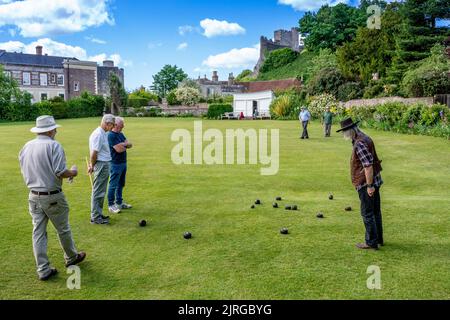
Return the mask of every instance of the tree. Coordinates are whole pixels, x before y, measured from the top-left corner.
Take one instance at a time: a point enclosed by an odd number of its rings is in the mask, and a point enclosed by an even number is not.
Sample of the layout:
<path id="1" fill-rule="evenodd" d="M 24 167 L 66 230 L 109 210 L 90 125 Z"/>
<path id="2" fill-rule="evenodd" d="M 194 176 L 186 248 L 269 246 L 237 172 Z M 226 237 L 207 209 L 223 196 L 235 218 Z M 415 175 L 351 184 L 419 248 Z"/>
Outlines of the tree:
<path id="1" fill-rule="evenodd" d="M 367 14 L 359 9 L 342 3 L 333 7 L 326 5 L 322 6 L 317 13 L 307 12 L 299 22 L 300 32 L 307 35 L 305 42 L 308 49 L 315 51 L 326 48 L 334 50 L 343 43 L 351 41 L 355 38 L 357 29 L 362 26 L 367 22 Z"/>
<path id="2" fill-rule="evenodd" d="M 436 28 L 436 21 L 439 19 L 444 19 L 449 17 L 450 7 L 450 0 L 406 0 L 403 4 L 396 3 L 390 4 L 397 7 L 403 19 L 398 32 L 395 37 L 396 48 L 393 57 L 393 61 L 392 65 L 388 71 L 389 82 L 399 84 L 402 80 L 403 76 L 413 62 L 415 63 L 426 58 L 430 55 L 430 50 L 434 45 L 442 42 L 450 33 L 448 28 Z"/>
<path id="3" fill-rule="evenodd" d="M 166 97 L 167 93 L 177 88 L 180 82 L 188 78 L 188 75 L 180 68 L 175 65 L 173 66 L 169 65 L 165 65 L 157 74 L 153 76 L 153 83 L 152 90 L 156 92 L 160 97 Z"/>
<path id="4" fill-rule="evenodd" d="M 253 72 L 249 69 L 245 69 L 237 76 L 235 80 L 238 82 L 243 82 L 250 78 Z"/>
<path id="5" fill-rule="evenodd" d="M 444 46 L 437 45 L 432 48 L 430 57 L 423 60 L 414 68 L 412 68 L 406 72 L 402 84 L 403 89 L 407 95 L 412 97 L 433 96 L 436 94 L 445 94 L 450 92 L 450 62 L 444 53 Z"/>
<path id="6" fill-rule="evenodd" d="M 193 106 L 197 104 L 199 102 L 200 98 L 200 93 L 198 89 L 186 86 L 184 87 L 177 88 L 175 92 L 176 100 L 180 102 L 182 105 L 187 106 Z"/>
<path id="7" fill-rule="evenodd" d="M 127 106 L 128 95 L 124 88 L 122 83 L 116 74 L 111 72 L 110 74 L 109 83 L 111 102 L 111 114 L 118 115 L 126 110 Z"/>

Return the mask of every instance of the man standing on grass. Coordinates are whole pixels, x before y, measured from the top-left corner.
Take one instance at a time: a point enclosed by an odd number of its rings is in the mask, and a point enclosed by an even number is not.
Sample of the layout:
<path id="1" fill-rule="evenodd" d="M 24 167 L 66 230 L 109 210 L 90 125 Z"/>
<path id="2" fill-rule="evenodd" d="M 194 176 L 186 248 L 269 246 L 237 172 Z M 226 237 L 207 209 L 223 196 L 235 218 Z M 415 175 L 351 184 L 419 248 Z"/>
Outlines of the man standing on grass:
<path id="1" fill-rule="evenodd" d="M 331 137 L 331 130 L 333 119 L 333 114 L 330 110 L 330 107 L 328 107 L 327 106 L 326 111 L 323 116 L 324 129 L 325 133 L 325 137 Z"/>
<path id="2" fill-rule="evenodd" d="M 377 155 L 374 143 L 371 138 L 366 135 L 357 127 L 358 123 L 354 123 L 352 119 L 349 118 L 341 122 L 341 129 L 336 132 L 343 132 L 344 138 L 352 141 L 353 147 L 353 151 L 351 159 L 351 178 L 354 186 L 358 192 L 361 203 L 361 213 L 366 231 L 366 243 L 357 244 L 358 249 L 371 249 L 378 250 L 378 245 L 384 246 L 381 207 L 380 192 L 380 188 L 383 183 L 381 176 L 382 167 L 381 162 Z"/>
<path id="3" fill-rule="evenodd" d="M 58 270 L 51 267 L 47 254 L 47 225 L 49 220 L 56 229 L 66 262 L 66 267 L 78 264 L 85 259 L 87 253 L 77 251 L 72 236 L 69 220 L 69 207 L 62 189 L 62 180 L 77 177 L 78 172 L 75 164 L 69 171 L 66 166 L 66 160 L 63 148 L 55 139 L 59 127 L 52 116 L 43 116 L 36 119 L 36 127 L 32 128 L 31 132 L 37 134 L 37 138 L 27 143 L 20 152 L 19 159 L 22 174 L 25 182 L 30 191 L 29 198 L 29 211 L 31 215 L 33 224 L 33 250 L 37 266 L 37 272 L 40 280 L 45 281 L 56 275 Z"/>
<path id="4" fill-rule="evenodd" d="M 300 113 L 299 118 L 302 124 L 303 132 L 301 138 L 302 139 L 309 139 L 309 137 L 308 130 L 307 130 L 309 122 L 311 118 L 311 115 L 307 108 L 303 106 Z"/>
<path id="5" fill-rule="evenodd" d="M 123 201 L 123 189 L 125 184 L 127 169 L 127 149 L 131 149 L 132 145 L 126 138 L 122 132 L 124 128 L 124 119 L 120 117 L 116 117 L 115 122 L 115 127 L 108 134 L 108 140 L 112 159 L 110 173 L 110 178 L 108 194 L 108 205 L 110 213 L 118 213 L 124 209 L 131 209 L 132 206 Z"/>
<path id="6" fill-rule="evenodd" d="M 101 124 L 91 135 L 89 139 L 90 157 L 90 162 L 88 166 L 88 173 L 93 175 L 92 195 L 91 204 L 91 223 L 100 225 L 109 224 L 109 217 L 103 216 L 103 209 L 107 188 L 109 178 L 111 157 L 107 134 L 110 131 L 114 128 L 115 122 L 115 117 L 110 114 L 105 114 L 102 119 Z"/>

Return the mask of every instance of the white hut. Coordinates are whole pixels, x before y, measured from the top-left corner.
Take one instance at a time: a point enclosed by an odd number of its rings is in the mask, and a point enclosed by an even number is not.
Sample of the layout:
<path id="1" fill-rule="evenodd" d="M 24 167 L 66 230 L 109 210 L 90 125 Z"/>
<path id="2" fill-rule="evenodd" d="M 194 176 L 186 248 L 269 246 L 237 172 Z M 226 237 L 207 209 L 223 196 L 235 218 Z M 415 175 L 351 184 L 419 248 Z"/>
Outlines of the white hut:
<path id="1" fill-rule="evenodd" d="M 234 94 L 234 99 L 233 108 L 236 115 L 244 114 L 244 117 L 269 117 L 270 113 L 269 109 L 271 104 L 275 97 L 274 93 L 271 91 L 263 91 L 259 92 L 238 94 Z"/>

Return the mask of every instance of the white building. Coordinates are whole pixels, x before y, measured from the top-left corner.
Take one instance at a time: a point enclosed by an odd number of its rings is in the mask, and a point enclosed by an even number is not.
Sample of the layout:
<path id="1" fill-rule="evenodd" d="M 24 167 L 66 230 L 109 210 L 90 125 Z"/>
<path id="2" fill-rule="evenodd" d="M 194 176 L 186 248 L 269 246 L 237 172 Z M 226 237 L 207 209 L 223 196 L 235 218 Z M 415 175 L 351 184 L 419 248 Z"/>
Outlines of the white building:
<path id="1" fill-rule="evenodd" d="M 243 113 L 245 117 L 249 117 L 265 115 L 269 115 L 270 111 L 270 106 L 275 97 L 274 93 L 271 91 L 263 91 L 259 92 L 238 94 L 234 94 L 234 101 L 233 105 L 234 113 L 239 115 Z"/>

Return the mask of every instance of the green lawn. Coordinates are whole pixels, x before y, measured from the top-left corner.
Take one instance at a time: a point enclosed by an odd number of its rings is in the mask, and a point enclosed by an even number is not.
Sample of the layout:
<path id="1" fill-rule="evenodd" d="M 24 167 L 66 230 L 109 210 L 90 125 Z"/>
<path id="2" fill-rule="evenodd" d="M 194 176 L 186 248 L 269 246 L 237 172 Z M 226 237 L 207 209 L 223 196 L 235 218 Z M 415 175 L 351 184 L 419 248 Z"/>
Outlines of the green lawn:
<path id="1" fill-rule="evenodd" d="M 174 144 L 170 140 L 172 130 L 179 128 L 193 129 L 193 119 L 128 119 L 125 133 L 136 146 L 129 154 L 128 186 L 125 190 L 125 199 L 136 207 L 132 210 L 113 217 L 111 226 L 92 226 L 89 221 L 90 195 L 90 182 L 84 170 L 75 183 L 64 187 L 71 209 L 71 226 L 78 248 L 87 252 L 87 260 L 81 265 L 82 289 L 72 291 L 67 289 L 63 257 L 54 229 L 49 225 L 49 257 L 61 273 L 47 284 L 37 280 L 31 242 L 32 227 L 27 205 L 27 192 L 20 173 L 17 156 L 24 143 L 34 137 L 29 131 L 33 124 L 0 124 L 0 133 L 3 138 L 3 151 L 0 155 L 0 299 L 450 299 L 450 142 L 443 139 L 395 134 L 368 130 L 375 141 L 384 165 L 382 197 L 386 246 L 377 252 L 358 251 L 355 244 L 364 240 L 364 230 L 358 208 L 359 200 L 349 180 L 349 161 L 351 145 L 336 134 L 330 139 L 324 139 L 319 124 L 312 124 L 310 141 L 300 141 L 298 122 L 232 122 L 204 121 L 204 128 L 280 128 L 280 170 L 277 176 L 260 176 L 259 166 L 174 166 L 169 155 Z M 98 119 L 63 120 L 57 138 L 64 146 L 69 166 L 74 163 L 83 169 L 88 151 L 88 137 L 98 123 Z M 366 269 L 371 265 L 380 266 L 382 274 L 382 290 L 368 291 Z M 299 212 L 272 209 L 271 204 L 276 195 L 287 199 L 279 204 L 299 204 Z M 251 211 L 250 206 L 257 197 L 263 201 L 263 206 Z M 182 236 L 184 231 L 191 231 L 195 237 L 187 242 Z M 147 219 L 149 224 L 145 229 L 138 226 L 139 219 Z M 288 227 L 291 235 L 283 236 L 278 231 L 283 227 Z M 327 219 L 320 220 L 315 217 L 317 211 L 323 211 Z M 328 201 L 328 192 L 334 192 L 335 201 Z M 343 211 L 346 206 L 356 208 L 352 213 Z"/>

